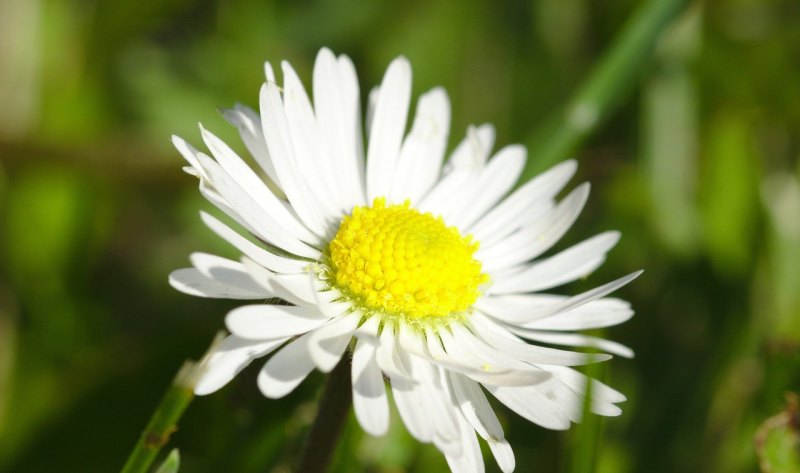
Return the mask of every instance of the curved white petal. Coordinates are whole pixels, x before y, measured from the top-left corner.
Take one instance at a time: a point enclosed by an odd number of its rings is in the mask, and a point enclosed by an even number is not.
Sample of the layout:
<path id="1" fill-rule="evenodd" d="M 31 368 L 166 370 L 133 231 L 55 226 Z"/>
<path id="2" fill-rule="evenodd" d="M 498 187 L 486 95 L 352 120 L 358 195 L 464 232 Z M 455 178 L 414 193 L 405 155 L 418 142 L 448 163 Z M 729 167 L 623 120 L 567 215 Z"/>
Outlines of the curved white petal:
<path id="1" fill-rule="evenodd" d="M 269 61 L 265 61 L 264 64 L 264 68 L 265 78 L 267 82 L 271 82 L 275 83 L 276 82 L 276 78 L 273 67 Z"/>
<path id="2" fill-rule="evenodd" d="M 290 393 L 303 381 L 314 368 L 314 364 L 307 352 L 311 333 L 308 333 L 291 342 L 285 346 L 268 360 L 259 373 L 257 382 L 262 393 L 268 398 L 280 398 Z"/>
<path id="3" fill-rule="evenodd" d="M 455 148 L 444 168 L 443 173 L 446 175 L 457 169 L 461 169 L 477 167 L 483 167 L 486 162 L 493 147 L 496 133 L 493 125 L 487 123 L 476 127 L 472 126 L 468 127 L 466 136 Z"/>
<path id="4" fill-rule="evenodd" d="M 411 82 L 411 66 L 405 58 L 401 57 L 394 60 L 388 68 L 381 85 L 370 129 L 366 168 L 366 184 L 368 201 L 372 202 L 375 198 L 383 196 L 390 190 L 392 181 L 396 168 L 402 140 L 405 129 L 408 110 L 410 102 Z"/>
<path id="5" fill-rule="evenodd" d="M 435 183 L 440 173 L 450 126 L 450 102 L 443 88 L 436 88 L 420 97 L 411 131 L 405 139 L 398 160 L 397 169 L 389 196 L 391 202 L 402 202 L 408 199 L 415 205 Z"/>
<path id="6" fill-rule="evenodd" d="M 475 256 L 482 261 L 484 271 L 491 272 L 511 266 L 522 264 L 540 255 L 552 247 L 567 231 L 575 221 L 583 207 L 589 195 L 589 186 L 587 182 L 578 187 L 560 202 L 558 206 L 531 225 L 521 229 L 509 237 L 490 245 L 482 245 Z"/>
<path id="7" fill-rule="evenodd" d="M 627 399 L 624 394 L 595 379 L 592 379 L 579 371 L 565 366 L 548 366 L 547 369 L 556 377 L 576 392 L 582 394 L 586 392 L 587 383 L 591 380 L 592 386 L 592 404 L 598 403 L 613 404 L 626 401 Z"/>
<path id="8" fill-rule="evenodd" d="M 312 333 L 308 345 L 309 353 L 312 359 L 319 370 L 326 373 L 332 370 L 340 360 L 351 339 L 356 328 L 362 316 L 360 313 L 354 313 L 331 319 L 329 322 Z"/>
<path id="9" fill-rule="evenodd" d="M 502 327 L 491 321 L 481 314 L 475 313 L 469 321 L 469 325 L 473 328 L 473 332 L 478 335 L 485 343 L 509 357 L 532 364 L 575 366 L 604 361 L 610 359 L 610 355 L 580 353 L 543 347 L 525 343 Z"/>
<path id="10" fill-rule="evenodd" d="M 616 280 L 580 294 L 570 297 L 545 294 L 517 294 L 495 295 L 486 296 L 476 301 L 475 307 L 483 312 L 508 323 L 521 324 L 560 313 L 589 304 L 625 309 L 629 308 L 629 304 L 618 299 L 599 299 L 627 284 L 640 275 L 643 271 L 637 271 Z"/>
<path id="11" fill-rule="evenodd" d="M 352 367 L 353 402 L 355 415 L 359 423 L 365 431 L 374 436 L 383 436 L 388 429 L 389 421 L 389 407 L 384 380 L 381 370 L 376 361 L 376 345 L 364 336 L 357 341 L 353 352 Z M 366 334 L 377 336 L 378 321 L 375 317 L 362 324 L 362 331 Z"/>
<path id="12" fill-rule="evenodd" d="M 478 442 L 474 431 L 466 420 L 459 415 L 460 445 L 459 453 L 455 455 L 444 452 L 447 463 L 453 473 L 484 473 L 485 467 Z"/>
<path id="13" fill-rule="evenodd" d="M 561 313 L 551 316 L 534 320 L 520 325 L 524 328 L 538 330 L 553 330 L 560 331 L 583 330 L 613 326 L 629 320 L 634 314 L 633 310 L 627 308 L 621 309 L 614 307 L 604 307 L 591 304 L 587 304 L 580 307 Z"/>
<path id="14" fill-rule="evenodd" d="M 572 333 L 556 333 L 522 329 L 514 327 L 507 328 L 513 333 L 529 340 L 552 344 L 568 346 L 576 346 L 596 348 L 605 352 L 627 358 L 634 358 L 634 353 L 632 349 L 624 345 L 613 341 L 587 335 Z"/>
<path id="15" fill-rule="evenodd" d="M 499 421 L 482 391 L 478 383 L 467 378 L 460 374 L 451 372 L 449 377 L 455 397 L 459 405 L 464 416 L 480 436 L 486 440 L 500 440 L 504 439 L 504 433 Z"/>
<path id="16" fill-rule="evenodd" d="M 183 139 L 173 134 L 170 139 L 175 147 L 196 172 L 195 174 L 202 180 L 206 181 L 210 180 L 208 174 L 206 173 L 197 156 L 201 153 L 190 144 Z"/>
<path id="17" fill-rule="evenodd" d="M 420 201 L 417 207 L 420 212 L 429 212 L 438 216 L 446 216 L 450 211 L 458 206 L 460 201 L 459 197 L 461 194 L 466 195 L 466 191 L 478 181 L 488 156 L 490 146 L 481 141 L 480 131 L 470 126 L 467 133 L 467 137 L 462 145 L 457 149 L 455 154 L 462 154 L 468 157 L 450 172 L 444 175 L 435 185 Z M 459 153 L 460 148 L 465 151 Z"/>
<path id="18" fill-rule="evenodd" d="M 267 250 L 257 245 L 238 233 L 222 222 L 209 214 L 201 211 L 201 219 L 212 231 L 232 245 L 253 261 L 276 273 L 293 274 L 306 272 L 310 262 L 302 260 L 281 256 Z"/>
<path id="19" fill-rule="evenodd" d="M 193 266 L 201 273 L 210 279 L 215 281 L 238 289 L 244 291 L 264 295 L 264 291 L 252 278 L 241 263 L 214 255 L 198 252 L 190 254 L 190 260 Z"/>
<path id="20" fill-rule="evenodd" d="M 256 173 L 225 143 L 201 125 L 201 135 L 206 145 L 216 160 L 225 171 L 241 188 L 258 205 L 271 217 L 277 221 L 296 238 L 313 245 L 321 243 L 319 238 L 314 235 L 289 212 Z"/>
<path id="21" fill-rule="evenodd" d="M 415 438 L 423 443 L 427 443 L 433 441 L 434 429 L 434 425 L 428 417 L 424 404 L 425 402 L 425 395 L 422 387 L 420 383 L 416 383 L 404 377 L 393 377 L 390 381 L 391 388 L 394 400 L 401 418 L 409 433 Z"/>
<path id="22" fill-rule="evenodd" d="M 618 232 L 610 231 L 595 236 L 546 259 L 535 262 L 520 273 L 509 277 L 497 278 L 489 290 L 489 294 L 503 294 L 521 292 L 532 292 L 552 288 L 570 282 L 586 275 L 598 267 L 605 259 L 605 255 L 617 242 L 620 236 Z"/>
<path id="23" fill-rule="evenodd" d="M 317 169 L 309 168 L 302 168 L 293 148 L 291 134 L 284 105 L 277 85 L 272 82 L 266 82 L 262 87 L 260 95 L 260 105 L 262 120 L 262 127 L 270 154 L 283 190 L 297 213 L 305 225 L 315 234 L 321 237 L 326 237 L 329 231 L 328 224 L 315 199 L 315 195 L 309 186 L 306 174 L 316 173 Z"/>
<path id="24" fill-rule="evenodd" d="M 258 340 L 284 338 L 305 333 L 319 327 L 329 319 L 320 314 L 315 308 L 296 306 L 258 304 L 242 306 L 235 309 L 226 316 L 225 322 L 228 329 L 233 334 L 245 339 L 254 339 Z"/>
<path id="25" fill-rule="evenodd" d="M 555 195 L 563 188 L 575 172 L 577 165 L 573 159 L 555 166 L 542 174 L 532 179 L 518 189 L 468 229 L 468 233 L 472 234 L 475 239 L 485 245 L 503 238 L 519 228 L 520 218 L 541 203 L 550 202 Z"/>
<path id="26" fill-rule="evenodd" d="M 559 430 L 569 429 L 572 421 L 580 420 L 582 405 L 582 398 L 554 377 L 543 382 L 532 386 L 499 386 L 485 385 L 486 389 L 502 403 L 521 416 L 528 420 L 548 429 Z"/>
<path id="27" fill-rule="evenodd" d="M 360 106 L 358 81 L 351 61 L 345 56 L 341 56 L 338 60 L 328 48 L 322 48 L 317 56 L 314 67 L 313 80 L 314 108 L 322 141 L 330 154 L 332 159 L 334 180 L 342 199 L 340 203 L 348 210 L 357 205 L 364 205 L 366 201 L 364 190 L 364 168 L 360 126 Z"/>
<path id="28" fill-rule="evenodd" d="M 376 358 L 380 367 L 390 378 L 395 379 L 403 378 L 414 385 L 411 367 L 404 363 L 401 354 L 396 345 L 395 328 L 389 324 L 384 324 L 382 331 L 379 337 L 379 344 L 377 349 Z"/>
<path id="29" fill-rule="evenodd" d="M 267 148 L 261 125 L 261 120 L 257 112 L 249 107 L 236 103 L 233 109 L 224 109 L 222 112 L 224 118 L 238 129 L 241 138 L 247 149 L 269 178 L 274 183 L 279 186 L 279 182 Z"/>
<path id="30" fill-rule="evenodd" d="M 253 229 L 259 237 L 289 252 L 304 257 L 315 259 L 319 258 L 320 252 L 299 239 L 283 226 L 242 188 L 240 183 L 235 180 L 215 161 L 201 154 L 198 158 L 209 177 L 209 181 L 217 192 L 236 213 L 235 215 L 242 219 L 247 224 L 247 228 Z"/>
<path id="31" fill-rule="evenodd" d="M 244 255 L 242 258 L 242 263 L 253 280 L 269 292 L 272 297 L 277 297 L 285 300 L 295 305 L 307 305 L 314 304 L 315 300 L 315 296 L 309 283 L 309 276 L 306 274 L 300 274 L 280 275 L 270 271 Z"/>
<path id="32" fill-rule="evenodd" d="M 200 297 L 230 299 L 253 300 L 269 297 L 268 293 L 260 286 L 253 287 L 249 284 L 244 285 L 236 278 L 232 277 L 219 280 L 211 278 L 194 268 L 184 268 L 172 272 L 169 276 L 169 284 L 174 288 L 186 294 Z"/>
<path id="33" fill-rule="evenodd" d="M 468 189 L 468 194 L 457 206 L 444 216 L 449 225 L 455 226 L 464 231 L 491 208 L 509 191 L 519 178 L 525 163 L 527 151 L 522 145 L 510 145 L 501 149 L 488 163 L 481 173 L 476 183 Z"/>
<path id="34" fill-rule="evenodd" d="M 488 440 L 487 442 L 498 465 L 503 473 L 510 473 L 514 471 L 515 467 L 515 459 L 513 451 L 508 441 L 504 439 L 500 440 Z"/>
<path id="35" fill-rule="evenodd" d="M 478 382 L 499 385 L 528 385 L 533 384 L 549 377 L 549 372 L 530 367 L 522 369 L 515 369 L 503 366 L 486 363 L 486 360 L 460 345 L 446 330 L 434 335 L 430 329 L 427 334 L 427 347 L 432 361 L 442 367 L 462 374 Z"/>
<path id="36" fill-rule="evenodd" d="M 286 339 L 272 340 L 265 342 L 261 341 L 257 342 L 240 338 L 234 335 L 230 335 L 217 346 L 206 363 L 206 370 L 195 386 L 194 391 L 196 395 L 205 395 L 215 392 L 230 381 L 255 358 L 264 356 L 272 351 L 286 341 Z"/>
<path id="37" fill-rule="evenodd" d="M 334 170 L 338 164 L 323 141 L 312 105 L 298 76 L 289 63 L 284 61 L 282 67 L 284 74 L 284 106 L 291 142 L 298 168 L 303 171 L 303 177 L 306 181 L 307 187 L 314 196 L 314 200 L 325 217 L 326 223 L 331 224 L 339 220 L 345 208 L 345 196 L 340 192 L 340 187 L 336 184 Z"/>

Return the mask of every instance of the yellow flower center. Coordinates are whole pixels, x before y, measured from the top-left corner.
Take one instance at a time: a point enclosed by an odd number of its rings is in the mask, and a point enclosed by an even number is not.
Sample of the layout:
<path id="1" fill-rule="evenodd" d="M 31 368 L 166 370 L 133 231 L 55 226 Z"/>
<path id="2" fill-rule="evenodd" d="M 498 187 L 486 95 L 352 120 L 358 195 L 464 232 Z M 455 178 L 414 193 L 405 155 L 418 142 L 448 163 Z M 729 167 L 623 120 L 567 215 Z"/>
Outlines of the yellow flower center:
<path id="1" fill-rule="evenodd" d="M 371 207 L 355 207 L 351 216 L 344 217 L 337 233 L 329 246 L 332 283 L 347 296 L 368 309 L 390 315 L 397 315 L 412 319 L 431 317 L 445 317 L 466 311 L 480 295 L 479 286 L 489 280 L 481 271 L 481 264 L 473 256 L 479 245 L 469 236 L 463 237 L 455 227 L 447 227 L 441 218 L 412 209 L 407 201 L 401 205 L 386 205 L 385 198 L 377 198 Z"/>

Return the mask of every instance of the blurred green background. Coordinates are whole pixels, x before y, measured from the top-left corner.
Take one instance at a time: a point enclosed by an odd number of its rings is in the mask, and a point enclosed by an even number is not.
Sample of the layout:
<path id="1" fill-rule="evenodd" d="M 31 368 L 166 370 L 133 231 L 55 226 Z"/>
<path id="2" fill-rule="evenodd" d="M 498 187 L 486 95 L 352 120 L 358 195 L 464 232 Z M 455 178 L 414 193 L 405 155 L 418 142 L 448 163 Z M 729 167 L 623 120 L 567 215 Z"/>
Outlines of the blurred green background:
<path id="1" fill-rule="evenodd" d="M 187 265 L 192 250 L 236 256 L 201 225 L 197 211 L 211 208 L 198 194 L 196 179 L 181 173 L 182 160 L 168 141 L 173 132 L 199 144 L 198 120 L 243 152 L 244 147 L 216 110 L 240 102 L 256 107 L 264 60 L 289 59 L 308 84 L 316 50 L 325 45 L 354 58 L 364 97 L 393 57 L 404 53 L 414 66 L 414 96 L 442 84 L 453 102 L 452 146 L 470 123 L 493 122 L 501 144 L 524 142 L 536 154 L 533 132 L 576 90 L 641 1 L 542 0 L 534 2 L 359 1 L 1 0 L 0 5 L 0 472 L 102 472 L 118 470 L 182 360 L 201 355 L 234 302 L 193 299 L 167 286 L 168 272 Z M 761 423 L 784 410 L 786 393 L 800 390 L 800 4 L 796 0 L 722 0 L 691 6 L 666 30 L 635 76 L 620 84 L 621 104 L 575 154 L 581 164 L 576 182 L 591 180 L 594 194 L 564 246 L 606 229 L 621 229 L 624 238 L 595 276 L 562 289 L 570 294 L 644 267 L 646 273 L 617 294 L 634 302 L 635 319 L 604 334 L 636 349 L 635 360 L 618 359 L 590 369 L 630 397 L 620 418 L 590 417 L 567 433 L 546 431 L 501 408 L 497 410 L 516 454 L 519 472 L 750 472 L 759 469 L 754 439 Z M 286 472 L 300 447 L 324 378 L 317 372 L 288 398 L 268 402 L 256 389 L 257 362 L 221 392 L 193 401 L 170 445 L 181 448 L 182 472 Z M 395 413 L 387 438 L 369 438 L 350 420 L 333 466 L 337 472 L 431 472 L 445 469 L 440 453 L 409 438 Z M 759 444 L 787 462 L 772 471 L 797 471 L 797 431 L 762 429 Z M 531 162 L 528 177 L 544 164 Z M 498 471 L 489 455 L 487 471 Z"/>

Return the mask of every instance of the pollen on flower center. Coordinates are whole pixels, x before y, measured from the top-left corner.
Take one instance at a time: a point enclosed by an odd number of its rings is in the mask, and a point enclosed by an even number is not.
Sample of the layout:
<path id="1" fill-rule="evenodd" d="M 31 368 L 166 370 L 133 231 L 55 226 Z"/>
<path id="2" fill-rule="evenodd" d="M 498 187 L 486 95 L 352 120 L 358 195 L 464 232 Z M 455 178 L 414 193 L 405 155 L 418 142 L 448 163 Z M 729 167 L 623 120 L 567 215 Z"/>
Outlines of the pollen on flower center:
<path id="1" fill-rule="evenodd" d="M 416 319 L 427 317 L 443 317 L 465 311 L 480 295 L 479 286 L 488 280 L 488 276 L 481 272 L 481 264 L 473 256 L 479 245 L 469 236 L 463 237 L 455 227 L 447 227 L 442 219 L 410 208 L 408 201 L 401 205 L 386 205 L 385 198 L 376 198 L 371 207 L 355 207 L 351 216 L 344 217 L 337 233 L 329 246 L 332 283 L 346 295 L 371 310 Z"/>

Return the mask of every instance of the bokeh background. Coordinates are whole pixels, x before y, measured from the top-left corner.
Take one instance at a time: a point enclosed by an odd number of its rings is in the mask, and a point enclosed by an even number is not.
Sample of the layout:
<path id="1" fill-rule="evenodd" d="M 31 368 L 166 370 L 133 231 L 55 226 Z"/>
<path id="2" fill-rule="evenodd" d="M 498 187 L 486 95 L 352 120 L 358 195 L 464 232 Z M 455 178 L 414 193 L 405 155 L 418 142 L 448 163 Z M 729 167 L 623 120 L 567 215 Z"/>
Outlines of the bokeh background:
<path id="1" fill-rule="evenodd" d="M 167 286 L 168 272 L 187 265 L 192 250 L 237 256 L 200 224 L 197 211 L 212 208 L 198 195 L 196 179 L 181 172 L 182 160 L 168 140 L 173 132 L 199 144 L 198 121 L 244 152 L 236 133 L 217 111 L 238 101 L 256 107 L 264 60 L 289 59 L 308 84 L 315 53 L 323 44 L 354 58 L 364 97 L 393 57 L 404 53 L 414 66 L 414 96 L 442 84 L 453 101 L 452 146 L 470 124 L 495 123 L 500 145 L 519 141 L 535 148 L 536 131 L 574 93 L 642 2 L 635 1 L 550 0 L 507 2 L 424 0 L 391 1 L 1 0 L 0 5 L 0 472 L 105 472 L 118 470 L 176 370 L 187 357 L 200 357 L 234 302 L 193 299 Z M 623 93 L 609 117 L 573 154 L 581 164 L 575 183 L 591 180 L 594 194 L 563 246 L 608 229 L 620 229 L 624 236 L 603 267 L 588 279 L 562 289 L 570 294 L 644 267 L 645 275 L 617 294 L 634 302 L 635 319 L 604 334 L 636 349 L 634 360 L 617 359 L 589 370 L 629 395 L 620 418 L 590 417 L 568 432 L 548 432 L 501 408 L 497 411 L 515 450 L 519 472 L 750 472 L 759 469 L 754 440 L 760 424 L 786 410 L 786 394 L 800 389 L 800 4 L 796 0 L 722 0 L 690 5 L 660 37 L 656 48 L 618 88 Z M 255 386 L 258 362 L 219 393 L 193 401 L 170 445 L 180 448 L 183 472 L 286 472 L 302 444 L 324 377 L 316 373 L 287 399 L 266 401 Z M 395 415 L 387 438 L 369 438 L 350 420 L 332 468 L 338 472 L 434 472 L 446 469 L 440 453 L 411 439 Z M 764 429 L 769 440 L 759 444 L 787 462 L 772 471 L 790 471 L 798 437 L 790 429 Z M 528 178 L 547 163 L 530 162 Z M 487 471 L 498 471 L 489 455 Z"/>

